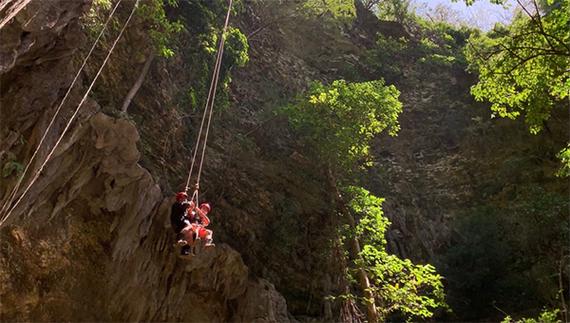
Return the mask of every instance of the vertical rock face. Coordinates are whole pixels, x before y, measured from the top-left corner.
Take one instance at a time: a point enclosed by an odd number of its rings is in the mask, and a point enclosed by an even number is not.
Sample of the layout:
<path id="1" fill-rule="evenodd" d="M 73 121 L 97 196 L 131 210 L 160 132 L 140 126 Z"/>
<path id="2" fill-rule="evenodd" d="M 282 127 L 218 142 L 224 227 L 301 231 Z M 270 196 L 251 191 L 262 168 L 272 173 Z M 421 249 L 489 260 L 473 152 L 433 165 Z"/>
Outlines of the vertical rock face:
<path id="1" fill-rule="evenodd" d="M 281 19 L 282 7 L 255 2 L 246 4 L 246 17 L 237 22 L 246 34 L 252 33 L 249 66 L 233 73 L 231 95 L 234 106 L 219 115 L 212 133 L 204 176 L 209 196 L 214 196 L 213 224 L 216 241 L 228 241 L 195 257 L 191 262 L 179 259 L 172 248 L 173 236 L 167 219 L 171 202 L 166 196 L 186 168 L 187 142 L 195 140 L 191 127 L 195 112 L 166 101 L 187 92 L 187 75 L 184 52 L 166 62 L 157 59 L 129 109 L 130 119 L 111 117 L 136 79 L 138 42 L 143 44 L 147 33 L 131 25 L 97 84 L 102 87 L 87 101 L 55 154 L 20 205 L 0 230 L 0 321 L 103 321 L 288 322 L 291 313 L 305 317 L 322 315 L 325 297 L 336 293 L 338 265 L 328 251 L 337 230 L 331 218 L 330 196 L 317 168 L 301 154 L 303 149 L 289 131 L 285 119 L 268 117 L 304 89 L 312 79 L 328 82 L 341 77 L 353 82 L 383 77 L 365 66 L 368 59 L 365 46 L 376 46 L 375 32 L 354 37 L 314 19 Z M 516 141 L 521 142 L 513 149 L 523 153 L 531 139 L 520 130 L 509 145 L 495 138 L 514 137 L 512 129 L 491 126 L 481 111 L 474 112 L 465 81 L 452 70 L 428 75 L 406 70 L 399 86 L 405 107 L 401 118 L 402 130 L 397 138 L 378 138 L 374 151 L 379 165 L 370 171 L 368 182 L 373 193 L 388 198 L 385 209 L 393 224 L 390 236 L 391 250 L 405 257 L 424 260 L 437 257 L 453 233 L 449 223 L 478 197 L 476 185 L 484 186 L 496 167 L 503 164 L 511 151 L 503 149 Z M 28 161 L 78 69 L 79 48 L 88 44 L 79 19 L 89 8 L 90 0 L 32 0 L 0 33 L 0 202 L 4 203 L 17 178 L 18 169 Z M 35 172 L 69 119 L 98 65 L 94 58 L 72 92 L 30 171 Z M 399 37 L 407 35 L 398 24 L 379 24 L 371 15 L 366 28 Z M 6 0 L 0 4 L 14 8 L 25 0 Z M 484 200 L 502 188 L 486 187 L 491 192 L 481 196 Z M 541 181 L 546 175 L 534 174 Z"/>
<path id="2" fill-rule="evenodd" d="M 167 221 L 171 201 L 166 199 L 150 173 L 138 164 L 140 156 L 137 146 L 139 135 L 134 123 L 103 114 L 96 100 L 87 100 L 77 119 L 34 185 L 0 230 L 0 320 L 5 321 L 137 321 L 144 320 L 214 322 L 233 320 L 246 322 L 257 321 L 280 321 L 288 315 L 284 300 L 268 282 L 260 293 L 260 282 L 252 278 L 239 253 L 223 243 L 212 250 L 205 250 L 189 262 L 178 258 L 172 246 L 173 235 Z M 30 157 L 76 71 L 70 58 L 78 47 L 84 45 L 78 20 L 89 7 L 89 1 L 50 1 L 34 0 L 13 21 L 0 31 L 1 122 L 0 135 L 0 156 L 2 163 L 24 164 Z M 46 141 L 50 148 L 61 131 L 84 90 L 83 86 L 76 86 Z M 16 181 L 15 173 L 4 173 L 0 185 L 0 194 L 3 204 Z M 49 150 L 43 146 L 37 159 L 42 162 Z M 33 175 L 40 163 L 36 161 L 30 169 Z M 259 304 L 259 312 L 250 310 L 254 304 Z M 260 300 L 270 295 L 270 302 Z"/>
<path id="3" fill-rule="evenodd" d="M 251 283 L 248 287 L 247 293 L 238 300 L 238 310 L 233 319 L 237 322 L 291 322 L 287 314 L 287 307 L 285 299 L 276 291 L 274 286 L 266 280 L 262 279 Z"/>

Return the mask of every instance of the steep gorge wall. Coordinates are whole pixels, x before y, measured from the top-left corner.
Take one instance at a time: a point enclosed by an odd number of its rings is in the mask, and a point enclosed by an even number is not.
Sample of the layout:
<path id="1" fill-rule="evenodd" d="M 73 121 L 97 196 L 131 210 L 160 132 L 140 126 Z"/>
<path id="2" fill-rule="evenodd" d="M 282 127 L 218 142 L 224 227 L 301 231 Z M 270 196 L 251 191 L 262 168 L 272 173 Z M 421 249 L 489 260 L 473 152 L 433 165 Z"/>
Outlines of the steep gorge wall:
<path id="1" fill-rule="evenodd" d="M 191 263 L 178 259 L 171 247 L 172 237 L 167 219 L 169 198 L 184 182 L 201 107 L 189 107 L 182 100 L 192 75 L 186 46 L 171 60 L 156 59 L 126 118 L 116 112 L 144 62 L 147 39 L 142 25 L 133 23 L 116 50 L 78 120 L 21 207 L 1 231 L 0 275 L 2 320 L 55 320 L 264 321 L 287 321 L 287 310 L 299 318 L 323 317 L 324 297 L 334 294 L 339 272 L 329 246 L 335 232 L 331 219 L 330 195 L 319 170 L 303 155 L 305 147 L 292 134 L 284 118 L 273 114 L 315 80 L 327 82 L 340 78 L 358 82 L 385 76 L 366 65 L 366 51 L 376 43 L 375 33 L 325 23 L 321 20 L 296 17 L 279 20 L 281 7 L 268 2 L 245 2 L 244 12 L 231 20 L 250 36 L 250 64 L 234 71 L 229 93 L 231 106 L 216 110 L 202 186 L 203 197 L 213 202 L 212 220 L 218 249 Z M 512 187 L 523 182 L 546 182 L 557 191 L 561 185 L 551 176 L 557 161 L 549 159 L 546 167 L 529 172 L 536 159 L 525 159 L 527 173 L 513 172 L 508 161 L 530 151 L 544 159 L 551 155 L 538 148 L 554 146 L 551 140 L 529 136 L 522 125 L 488 119 L 487 106 L 473 104 L 467 91 L 472 80 L 464 72 L 443 68 L 427 73 L 410 62 L 404 78 L 396 81 L 404 106 L 398 138 L 378 137 L 374 150 L 378 162 L 364 181 L 375 194 L 386 197 L 385 211 L 394 223 L 389 233 L 391 250 L 416 261 L 438 261 L 450 243 L 454 230 L 452 222 L 472 205 L 494 200 L 503 187 Z M 78 18 L 89 8 L 89 2 L 36 0 L 0 33 L 1 74 L 0 79 L 1 108 L 0 151 L 2 166 L 8 161 L 27 161 L 79 65 L 76 58 L 88 43 Z M 67 118 L 85 89 L 84 85 L 75 89 L 63 112 Z M 17 176 L 1 177 L 0 191 L 4 199 Z M 96 63 L 90 63 L 82 79 L 85 84 L 95 75 Z M 384 33 L 403 32 L 398 24 L 383 24 Z M 517 179 L 505 186 L 499 181 L 508 176 Z M 62 117 L 54 127 L 60 132 L 64 125 Z M 100 61 L 104 51 L 98 51 L 93 61 Z"/>
<path id="2" fill-rule="evenodd" d="M 178 259 L 172 246 L 172 234 L 167 222 L 170 200 L 166 199 L 150 173 L 137 163 L 141 156 L 137 148 L 139 135 L 134 123 L 105 115 L 96 101 L 90 98 L 83 107 L 78 118 L 20 207 L 16 210 L 1 231 L 0 278 L 1 320 L 50 321 L 54 320 L 93 321 L 125 320 L 204 321 L 288 321 L 285 301 L 269 282 L 251 276 L 239 253 L 224 244 L 201 254 L 192 263 Z M 0 152 L 4 166 L 9 161 L 22 163 L 29 158 L 56 107 L 70 83 L 77 66 L 70 58 L 85 42 L 78 20 L 90 6 L 90 1 L 39 1 L 33 1 L 5 28 L 0 31 L 2 60 L 1 89 L 2 143 Z M 79 86 L 72 93 L 46 142 L 52 144 L 86 88 Z M 6 173 L 1 184 L 4 202 L 17 177 Z M 45 157 L 48 148 L 40 150 L 39 160 Z"/>

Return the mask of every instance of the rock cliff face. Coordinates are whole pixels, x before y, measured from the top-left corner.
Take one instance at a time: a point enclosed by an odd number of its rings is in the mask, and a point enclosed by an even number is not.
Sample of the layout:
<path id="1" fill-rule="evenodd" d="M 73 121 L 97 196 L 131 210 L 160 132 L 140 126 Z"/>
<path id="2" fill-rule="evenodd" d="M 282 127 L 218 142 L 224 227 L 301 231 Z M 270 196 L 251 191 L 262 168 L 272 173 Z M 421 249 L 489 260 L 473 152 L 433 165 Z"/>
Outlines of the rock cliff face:
<path id="1" fill-rule="evenodd" d="M 151 320 L 174 321 L 288 321 L 287 307 L 284 299 L 269 282 L 251 277 L 239 253 L 224 243 L 212 250 L 206 250 L 190 262 L 178 258 L 172 246 L 173 238 L 168 222 L 170 200 L 166 199 L 150 173 L 138 164 L 141 156 L 137 147 L 139 135 L 134 123 L 104 114 L 96 100 L 90 99 L 82 108 L 80 115 L 20 207 L 16 208 L 1 231 L 0 278 L 1 317 L 3 321 L 23 320 L 32 321 L 104 321 L 115 320 L 128 321 Z M 2 126 L 0 155 L 4 163 L 24 163 L 31 155 L 57 106 L 70 83 L 77 67 L 70 59 L 78 48 L 86 44 L 78 20 L 90 6 L 90 1 L 38 1 L 30 3 L 13 21 L 0 31 L 1 117 Z M 85 88 L 79 85 L 72 93 L 47 140 L 51 147 Z M 4 202 L 16 179 L 12 173 L 3 173 L 1 187 Z M 45 157 L 48 150 L 45 146 L 39 153 L 39 161 Z M 39 165 L 36 161 L 31 170 L 35 171 Z"/>
<path id="2" fill-rule="evenodd" d="M 0 321 L 185 321 L 288 322 L 294 315 L 298 320 L 331 319 L 325 297 L 337 294 L 338 264 L 330 248 L 336 232 L 330 218 L 335 214 L 322 172 L 303 156 L 303 148 L 275 110 L 291 101 L 312 79 L 327 82 L 341 78 L 355 82 L 385 77 L 367 65 L 366 50 L 376 45 L 376 32 L 397 37 L 410 37 L 399 23 L 379 23 L 373 15 L 350 28 L 300 16 L 283 18 L 281 10 L 292 2 L 244 2 L 242 14 L 231 21 L 249 36 L 250 64 L 232 72 L 228 108 L 216 110 L 203 178 L 203 197 L 213 202 L 212 221 L 217 246 L 188 261 L 177 258 L 168 217 L 172 194 L 184 183 L 201 107 L 187 107 L 187 84 L 194 79 L 190 52 L 195 44 L 182 43 L 175 58 L 155 60 L 126 117 L 118 112 L 122 100 L 135 81 L 149 47 L 145 26 L 133 21 L 71 129 L 26 198 L 0 230 Z M 363 180 L 372 192 L 387 198 L 384 210 L 394 223 L 389 234 L 390 250 L 416 261 L 440 262 L 454 232 L 453 221 L 477 204 L 496 203 L 520 183 L 537 182 L 566 193 L 552 174 L 558 163 L 551 158 L 566 125 L 553 123 L 551 137 L 531 137 L 522 124 L 487 119 L 488 108 L 473 103 L 467 91 L 473 80 L 464 72 L 444 67 L 428 74 L 409 61 L 401 79 L 393 80 L 402 93 L 401 133 L 395 138 L 378 137 L 373 148 L 377 163 Z M 32 0 L 0 33 L 0 200 L 3 204 L 16 181 L 19 167 L 28 161 L 75 74 L 90 40 L 82 18 L 90 8 L 91 0 Z M 44 159 L 90 82 L 105 51 L 98 49 L 70 96 L 38 157 Z M 14 9 L 25 0 L 10 0 L 4 10 Z M 526 171 L 512 170 L 512 159 Z M 118 15 L 123 17 L 129 6 L 119 7 Z M 183 1 L 177 11 L 189 10 Z M 40 166 L 35 161 L 32 172 Z"/>

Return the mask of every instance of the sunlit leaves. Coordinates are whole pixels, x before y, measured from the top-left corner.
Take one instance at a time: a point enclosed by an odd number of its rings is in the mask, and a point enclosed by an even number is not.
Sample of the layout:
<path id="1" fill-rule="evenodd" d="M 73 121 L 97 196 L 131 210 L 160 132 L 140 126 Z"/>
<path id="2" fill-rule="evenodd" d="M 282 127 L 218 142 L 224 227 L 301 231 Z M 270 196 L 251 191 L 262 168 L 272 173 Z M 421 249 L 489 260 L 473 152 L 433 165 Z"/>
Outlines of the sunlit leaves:
<path id="1" fill-rule="evenodd" d="M 562 150 L 561 150 L 557 156 L 560 160 L 562 165 L 558 172 L 557 173 L 558 176 L 563 177 L 569 177 L 570 175 L 570 144 L 568 144 L 568 146 Z"/>
<path id="2" fill-rule="evenodd" d="M 355 5 L 353 0 L 305 0 L 302 4 L 302 8 L 307 14 L 321 16 L 319 15 L 328 14 L 335 18 L 347 18 L 349 19 L 354 17 L 356 13 Z"/>
<path id="3" fill-rule="evenodd" d="M 355 233 L 357 238 L 362 244 L 361 258 L 362 264 L 370 279 L 378 310 L 383 318 L 393 313 L 400 313 L 409 319 L 418 318 L 428 318 L 432 316 L 435 309 L 445 307 L 442 278 L 431 265 L 415 265 L 410 260 L 401 258 L 387 253 L 385 234 L 390 222 L 383 214 L 381 206 L 383 199 L 377 197 L 361 187 L 349 187 L 345 191 L 350 200 L 349 205 L 351 210 L 359 220 Z"/>
<path id="4" fill-rule="evenodd" d="M 569 96 L 570 90 L 570 14 L 570 0 L 552 1 L 552 6 L 542 17 L 519 14 L 509 27 L 500 26 L 487 35 L 475 35 L 470 39 L 467 54 L 471 68 L 479 72 L 479 83 L 472 88 L 472 93 L 478 101 L 490 101 L 495 115 L 513 119 L 523 114 L 532 134 L 542 130 L 544 121 L 548 120 L 554 106 L 562 106 L 561 101 Z"/>
<path id="5" fill-rule="evenodd" d="M 334 168 L 349 171 L 355 166 L 366 162 L 369 158 L 370 141 L 376 135 L 385 130 L 391 135 L 395 135 L 399 129 L 398 116 L 402 109 L 402 104 L 398 101 L 399 92 L 393 85 L 385 86 L 382 80 L 357 83 L 349 83 L 343 80 L 338 80 L 329 85 L 324 85 L 320 83 L 314 83 L 306 95 L 296 103 L 285 108 L 285 112 L 289 117 L 291 123 L 299 132 L 317 154 L 320 160 L 328 164 Z"/>

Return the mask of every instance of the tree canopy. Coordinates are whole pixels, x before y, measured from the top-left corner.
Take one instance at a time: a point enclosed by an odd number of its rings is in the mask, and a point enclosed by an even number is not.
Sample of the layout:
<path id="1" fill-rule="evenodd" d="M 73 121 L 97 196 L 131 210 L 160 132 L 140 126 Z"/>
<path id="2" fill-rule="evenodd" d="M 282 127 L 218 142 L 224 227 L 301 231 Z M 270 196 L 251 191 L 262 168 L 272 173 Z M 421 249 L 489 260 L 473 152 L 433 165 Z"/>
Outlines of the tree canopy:
<path id="1" fill-rule="evenodd" d="M 371 139 L 379 133 L 385 130 L 391 135 L 395 135 L 399 129 L 398 116 L 402 110 L 402 106 L 398 99 L 400 93 L 393 85 L 385 86 L 383 80 L 355 83 L 350 83 L 343 80 L 338 80 L 329 85 L 325 85 L 317 82 L 313 83 L 306 95 L 300 98 L 296 104 L 289 105 L 285 110 L 288 115 L 293 126 L 317 153 L 320 159 L 337 170 L 341 168 L 349 172 L 360 161 L 366 161 L 369 157 L 369 147 Z"/>
<path id="2" fill-rule="evenodd" d="M 523 114 L 532 134 L 543 130 L 543 123 L 550 118 L 553 107 L 562 106 L 562 100 L 569 96 L 570 88 L 570 14 L 570 0 L 548 0 L 542 8 L 534 1 L 535 8 L 524 8 L 510 26 L 497 26 L 491 33 L 475 35 L 470 39 L 467 54 L 472 70 L 479 72 L 479 81 L 471 90 L 476 99 L 480 101 L 488 100 L 492 104 L 491 108 L 495 115 L 513 119 Z"/>

